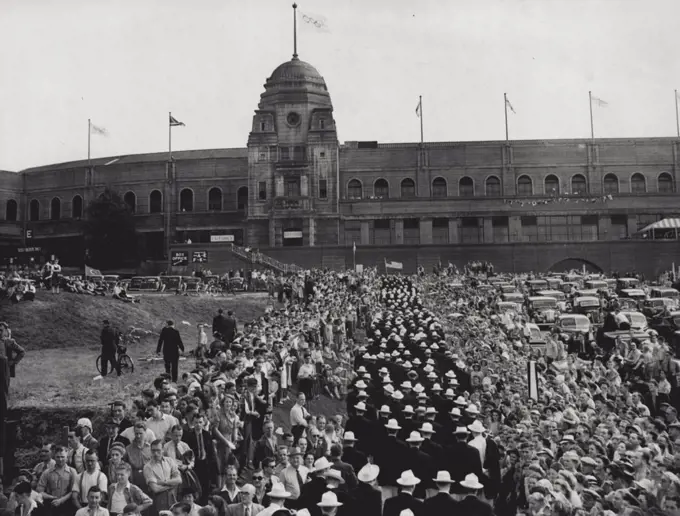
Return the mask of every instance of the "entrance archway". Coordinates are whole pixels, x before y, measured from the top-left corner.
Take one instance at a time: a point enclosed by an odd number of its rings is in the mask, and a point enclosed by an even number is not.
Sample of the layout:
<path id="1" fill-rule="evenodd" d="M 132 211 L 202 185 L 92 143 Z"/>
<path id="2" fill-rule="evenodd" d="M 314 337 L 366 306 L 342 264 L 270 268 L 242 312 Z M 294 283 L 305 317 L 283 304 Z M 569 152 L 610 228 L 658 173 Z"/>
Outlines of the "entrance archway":
<path id="1" fill-rule="evenodd" d="M 585 271 L 588 273 L 602 273 L 603 271 L 599 266 L 587 260 L 579 258 L 568 258 L 558 262 L 549 268 L 548 272 L 554 272 L 559 273 L 573 271 L 583 272 L 585 265 Z"/>

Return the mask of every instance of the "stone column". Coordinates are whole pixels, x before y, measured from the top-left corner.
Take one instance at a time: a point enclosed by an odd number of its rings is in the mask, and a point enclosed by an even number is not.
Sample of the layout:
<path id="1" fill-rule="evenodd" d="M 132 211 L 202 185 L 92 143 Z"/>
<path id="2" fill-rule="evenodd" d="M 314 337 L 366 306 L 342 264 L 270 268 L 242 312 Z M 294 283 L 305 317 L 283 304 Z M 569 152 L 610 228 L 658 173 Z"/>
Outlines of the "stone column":
<path id="1" fill-rule="evenodd" d="M 451 218 L 449 221 L 449 244 L 456 244 L 460 243 L 459 219 L 455 218 Z"/>
<path id="2" fill-rule="evenodd" d="M 275 219 L 270 219 L 269 222 L 269 247 L 276 247 L 276 228 Z"/>
<path id="3" fill-rule="evenodd" d="M 309 241 L 308 245 L 311 247 L 315 246 L 316 221 L 313 217 L 309 217 Z"/>
<path id="4" fill-rule="evenodd" d="M 301 181 L 300 186 L 300 195 L 303 197 L 307 197 L 309 194 L 309 179 L 307 175 L 302 175 L 300 181 Z"/>
<path id="5" fill-rule="evenodd" d="M 403 219 L 396 219 L 394 222 L 394 237 L 393 242 L 398 245 L 403 245 L 404 241 L 403 232 L 404 226 Z"/>
<path id="6" fill-rule="evenodd" d="M 282 176 L 277 176 L 275 179 L 275 197 L 280 197 L 284 195 L 284 181 Z"/>
<path id="7" fill-rule="evenodd" d="M 637 223 L 636 216 L 634 215 L 628 215 L 627 218 L 628 235 L 629 237 L 633 235 L 633 234 L 637 232 Z"/>
<path id="8" fill-rule="evenodd" d="M 419 222 L 420 238 L 420 244 L 432 244 L 433 236 L 432 234 L 433 230 L 433 218 L 421 218 Z"/>
<path id="9" fill-rule="evenodd" d="M 491 217 L 483 217 L 484 239 L 484 243 L 493 243 L 494 240 L 493 235 L 493 226 Z"/>
<path id="10" fill-rule="evenodd" d="M 611 229 L 611 220 L 608 215 L 600 214 L 598 217 L 598 240 L 612 240 Z"/>
<path id="11" fill-rule="evenodd" d="M 521 217 L 519 216 L 510 216 L 508 224 L 509 226 L 509 238 L 510 242 L 521 242 L 523 236 L 522 232 Z"/>

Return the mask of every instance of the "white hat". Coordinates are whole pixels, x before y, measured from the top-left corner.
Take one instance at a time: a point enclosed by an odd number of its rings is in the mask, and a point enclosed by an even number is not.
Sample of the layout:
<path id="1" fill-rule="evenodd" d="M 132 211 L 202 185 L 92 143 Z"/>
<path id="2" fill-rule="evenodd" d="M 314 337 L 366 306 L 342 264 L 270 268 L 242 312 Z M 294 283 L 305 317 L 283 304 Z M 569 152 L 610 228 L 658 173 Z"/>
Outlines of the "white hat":
<path id="1" fill-rule="evenodd" d="M 313 471 L 316 472 L 321 471 L 332 468 L 332 464 L 328 461 L 326 457 L 321 457 L 315 461 Z"/>
<path id="2" fill-rule="evenodd" d="M 406 380 L 401 383 L 400 387 L 406 389 L 411 389 L 413 388 L 411 382 L 407 380 Z"/>
<path id="3" fill-rule="evenodd" d="M 486 432 L 486 428 L 483 425 L 479 420 L 475 420 L 472 425 L 468 425 L 468 428 L 471 432 L 476 433 L 482 433 Z"/>
<path id="4" fill-rule="evenodd" d="M 388 405 L 384 405 L 380 408 L 379 412 L 382 413 L 391 413 L 391 410 L 389 406 Z"/>
<path id="5" fill-rule="evenodd" d="M 409 414 L 414 414 L 415 412 L 413 406 L 409 405 L 406 405 L 403 410 L 404 413 Z"/>
<path id="6" fill-rule="evenodd" d="M 362 380 L 360 380 L 354 385 L 359 389 L 365 389 L 367 388 L 367 384 Z"/>
<path id="7" fill-rule="evenodd" d="M 387 374 L 388 372 L 387 368 L 383 366 L 379 369 L 379 373 L 383 373 Z"/>
<path id="8" fill-rule="evenodd" d="M 464 480 L 460 482 L 460 485 L 465 488 L 475 490 L 480 489 L 484 487 L 479 481 L 478 476 L 473 473 L 466 475 Z"/>
<path id="9" fill-rule="evenodd" d="M 240 492 L 244 492 L 249 494 L 254 495 L 256 491 L 255 487 L 251 484 L 245 484 L 240 488 Z"/>
<path id="10" fill-rule="evenodd" d="M 406 439 L 406 442 L 422 442 L 425 440 L 423 439 L 418 431 L 412 431 L 408 439 Z"/>
<path id="11" fill-rule="evenodd" d="M 345 483 L 345 482 L 340 471 L 335 469 L 331 469 L 325 472 L 325 477 L 327 478 L 329 477 L 341 483 Z"/>
<path id="12" fill-rule="evenodd" d="M 346 431 L 343 435 L 343 440 L 346 441 L 352 441 L 350 442 L 358 441 L 356 440 L 354 432 L 350 431 Z"/>
<path id="13" fill-rule="evenodd" d="M 85 427 L 92 431 L 92 424 L 89 418 L 82 418 L 77 421 L 77 427 Z"/>
<path id="14" fill-rule="evenodd" d="M 362 411 L 366 411 L 366 404 L 363 402 L 359 402 L 354 406 L 356 410 Z"/>
<path id="15" fill-rule="evenodd" d="M 400 478 L 396 480 L 398 484 L 404 486 L 414 486 L 419 484 L 422 481 L 416 477 L 411 469 L 406 471 L 402 472 Z"/>
<path id="16" fill-rule="evenodd" d="M 397 420 L 395 419 L 390 419 L 385 427 L 388 429 L 394 430 L 398 430 L 401 429 L 401 426 L 399 426 Z"/>
<path id="17" fill-rule="evenodd" d="M 408 509 L 403 509 L 399 514 L 399 516 L 414 516 L 414 514 L 412 510 Z"/>
<path id="18" fill-rule="evenodd" d="M 400 392 L 402 391 L 397 390 L 390 396 L 396 400 L 402 400 L 404 397 L 403 393 Z"/>
<path id="19" fill-rule="evenodd" d="M 467 405 L 467 400 L 461 395 L 462 396 L 458 396 L 457 399 L 453 402 L 457 405 L 463 406 Z"/>
<path id="20" fill-rule="evenodd" d="M 439 383 L 435 383 L 432 387 L 431 390 L 434 391 L 439 391 L 443 390 Z"/>
<path id="21" fill-rule="evenodd" d="M 458 426 L 460 427 L 457 427 L 454 433 L 455 434 L 468 434 L 469 432 L 467 428 L 463 426 Z"/>
<path id="22" fill-rule="evenodd" d="M 291 497 L 291 493 L 286 491 L 284 486 L 282 482 L 277 482 L 272 485 L 271 491 L 267 493 L 270 498 L 283 499 Z"/>
<path id="23" fill-rule="evenodd" d="M 424 422 L 419 430 L 422 433 L 435 433 L 435 431 L 433 428 L 432 424 L 429 422 Z"/>
<path id="24" fill-rule="evenodd" d="M 334 492 L 328 491 L 322 495 L 321 501 L 316 506 L 323 507 L 339 507 L 343 505 L 342 503 L 338 501 L 337 496 Z"/>
<path id="25" fill-rule="evenodd" d="M 360 366 L 357 370 L 358 373 L 364 373 L 368 371 L 366 369 L 364 365 Z"/>
<path id="26" fill-rule="evenodd" d="M 438 412 L 435 407 L 431 407 L 431 406 L 426 408 L 426 414 L 437 414 Z"/>
<path id="27" fill-rule="evenodd" d="M 449 388 L 447 388 L 444 395 L 447 397 L 453 397 L 455 395 L 453 389 Z"/>
<path id="28" fill-rule="evenodd" d="M 377 478 L 379 474 L 380 470 L 379 466 L 369 463 L 364 466 L 359 472 L 357 476 L 359 481 L 367 483 L 371 482 Z"/>
<path id="29" fill-rule="evenodd" d="M 472 403 L 466 408 L 466 411 L 467 413 L 476 415 L 480 413 L 476 405 Z"/>
<path id="30" fill-rule="evenodd" d="M 424 393 L 425 389 L 419 382 L 418 384 L 416 384 L 413 390 L 417 393 L 420 394 L 420 393 Z"/>
<path id="31" fill-rule="evenodd" d="M 437 477 L 433 479 L 435 481 L 433 482 L 446 483 L 452 483 L 454 482 L 451 478 L 449 471 L 443 470 L 445 471 L 438 471 L 437 473 Z"/>
<path id="32" fill-rule="evenodd" d="M 450 412 L 451 415 L 459 417 L 462 415 L 460 410 L 458 407 L 454 407 Z"/>

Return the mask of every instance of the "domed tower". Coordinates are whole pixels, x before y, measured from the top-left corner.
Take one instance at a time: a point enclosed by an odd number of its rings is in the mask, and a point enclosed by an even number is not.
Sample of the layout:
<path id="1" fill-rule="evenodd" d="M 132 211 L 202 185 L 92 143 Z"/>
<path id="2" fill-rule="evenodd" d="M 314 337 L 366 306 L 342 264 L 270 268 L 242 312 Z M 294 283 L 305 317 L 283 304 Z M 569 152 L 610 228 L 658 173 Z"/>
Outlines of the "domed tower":
<path id="1" fill-rule="evenodd" d="M 248 245 L 258 247 L 338 245 L 338 143 L 331 99 L 324 79 L 314 67 L 298 58 L 296 44 L 292 60 L 279 65 L 267 80 L 256 111 L 248 141 L 249 196 L 248 215 Z"/>

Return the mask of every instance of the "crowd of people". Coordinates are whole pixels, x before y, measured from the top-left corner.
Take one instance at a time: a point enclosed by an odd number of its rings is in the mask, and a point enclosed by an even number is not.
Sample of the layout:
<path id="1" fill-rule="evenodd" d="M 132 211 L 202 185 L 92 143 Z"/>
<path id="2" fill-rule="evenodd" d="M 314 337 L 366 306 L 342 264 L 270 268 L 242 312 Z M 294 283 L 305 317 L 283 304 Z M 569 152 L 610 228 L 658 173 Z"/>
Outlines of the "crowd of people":
<path id="1" fill-rule="evenodd" d="M 75 419 L 67 443 L 43 445 L 40 462 L 14 479 L 5 509 L 19 515 L 89 516 L 159 514 L 169 511 L 174 516 L 360 515 L 365 516 L 494 515 L 634 516 L 650 514 L 680 516 L 680 384 L 680 365 L 670 344 L 653 331 L 619 340 L 615 349 L 603 350 L 591 341 L 592 353 L 585 354 L 556 335 L 546 334 L 546 349 L 533 348 L 526 330 L 532 319 L 525 310 L 513 313 L 499 311 L 500 291 L 492 287 L 493 266 L 480 262 L 460 271 L 451 266 L 411 277 L 381 275 L 369 268 L 361 273 L 313 271 L 276 281 L 269 290 L 277 305 L 256 321 L 239 324 L 234 313 L 218 313 L 212 323 L 212 342 L 201 324 L 189 371 L 178 371 L 178 357 L 186 345 L 171 320 L 161 334 L 157 349 L 164 354 L 166 373 L 157 377 L 130 407 L 116 400 L 103 427 L 95 429 L 89 419 Z M 529 275 L 506 276 L 523 293 Z M 632 361 L 644 362 L 644 374 L 630 374 Z M 320 397 L 341 398 L 343 406 L 315 401 Z M 619 317 L 607 308 L 605 319 Z"/>

